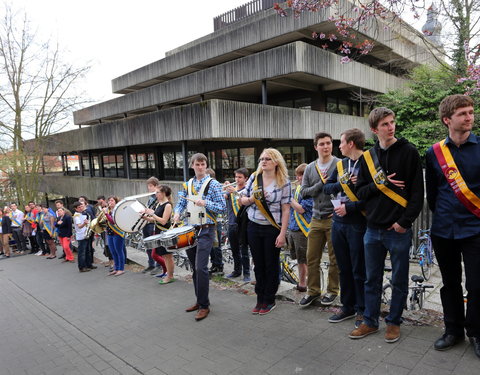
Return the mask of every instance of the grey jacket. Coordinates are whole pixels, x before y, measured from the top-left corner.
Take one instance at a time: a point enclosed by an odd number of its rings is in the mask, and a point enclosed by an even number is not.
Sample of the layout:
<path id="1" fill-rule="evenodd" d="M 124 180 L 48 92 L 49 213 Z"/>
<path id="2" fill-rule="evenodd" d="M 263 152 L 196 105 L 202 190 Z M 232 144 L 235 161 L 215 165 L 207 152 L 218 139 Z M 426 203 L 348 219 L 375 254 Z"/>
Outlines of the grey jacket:
<path id="1" fill-rule="evenodd" d="M 304 198 L 310 197 L 314 199 L 313 214 L 313 218 L 318 219 L 324 218 L 324 217 L 333 213 L 333 206 L 330 199 L 330 195 L 324 194 L 323 189 L 324 185 L 319 175 L 315 166 L 317 159 L 308 165 L 304 173 L 302 182 L 301 193 Z M 328 171 L 326 181 L 329 178 L 335 169 L 337 163 L 340 159 L 334 156 L 332 162 Z"/>

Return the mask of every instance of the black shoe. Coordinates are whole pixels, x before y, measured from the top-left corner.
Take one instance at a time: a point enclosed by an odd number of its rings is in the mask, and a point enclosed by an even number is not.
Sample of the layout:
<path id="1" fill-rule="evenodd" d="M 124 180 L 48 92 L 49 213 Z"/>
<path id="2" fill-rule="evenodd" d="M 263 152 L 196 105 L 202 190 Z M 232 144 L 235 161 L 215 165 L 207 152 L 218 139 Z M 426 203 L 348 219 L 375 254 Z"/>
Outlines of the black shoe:
<path id="1" fill-rule="evenodd" d="M 154 268 L 155 267 L 150 267 L 150 266 L 146 268 L 141 271 L 141 272 L 145 274 L 146 273 L 153 270 Z"/>
<path id="2" fill-rule="evenodd" d="M 82 268 L 78 270 L 80 271 L 78 272 L 83 272 L 81 273 L 85 272 L 89 272 L 91 270 L 87 268 Z"/>
<path id="3" fill-rule="evenodd" d="M 64 254 L 57 259 L 64 259 L 65 258 L 65 254 Z"/>
<path id="4" fill-rule="evenodd" d="M 447 350 L 459 343 L 463 342 L 464 341 L 464 337 L 463 335 L 459 336 L 454 335 L 445 333 L 440 338 L 435 341 L 434 345 L 434 349 L 437 350 L 442 351 Z"/>
<path id="5" fill-rule="evenodd" d="M 331 323 L 336 323 L 341 322 L 348 319 L 351 319 L 356 316 L 355 312 L 349 313 L 343 312 L 345 311 L 341 311 L 331 316 L 328 320 Z"/>
<path id="6" fill-rule="evenodd" d="M 304 296 L 300 302 L 299 301 L 300 306 L 304 307 L 308 306 L 314 301 L 320 297 L 320 295 L 316 295 L 310 296 L 312 295 L 307 295 L 305 296 Z"/>
<path id="7" fill-rule="evenodd" d="M 241 276 L 241 272 L 234 272 L 236 271 L 232 272 L 231 274 L 227 275 L 227 278 L 235 278 Z"/>
<path id="8" fill-rule="evenodd" d="M 93 266 L 86 267 L 91 270 L 96 269 L 97 269 L 97 266 L 91 265 Z"/>
<path id="9" fill-rule="evenodd" d="M 480 337 L 470 337 L 469 340 L 473 348 L 475 355 L 480 358 Z"/>
<path id="10" fill-rule="evenodd" d="M 327 293 L 321 298 L 321 304 L 324 305 L 329 305 L 333 304 L 333 303 L 336 298 L 338 296 L 333 294 Z"/>
<path id="11" fill-rule="evenodd" d="M 223 266 L 212 266 L 209 271 L 210 276 L 211 275 L 215 275 L 222 276 L 224 275 L 223 269 Z"/>

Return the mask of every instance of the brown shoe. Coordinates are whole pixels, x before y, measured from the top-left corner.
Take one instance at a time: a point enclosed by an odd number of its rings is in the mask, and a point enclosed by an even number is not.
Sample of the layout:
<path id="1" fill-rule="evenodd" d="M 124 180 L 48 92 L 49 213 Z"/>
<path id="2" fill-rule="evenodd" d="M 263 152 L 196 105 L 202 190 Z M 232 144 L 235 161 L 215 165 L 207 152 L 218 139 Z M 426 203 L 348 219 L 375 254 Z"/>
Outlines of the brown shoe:
<path id="1" fill-rule="evenodd" d="M 387 325 L 386 328 L 385 337 L 385 341 L 388 343 L 393 343 L 399 340 L 400 336 L 400 326 L 394 325 Z"/>
<path id="2" fill-rule="evenodd" d="M 79 269 L 79 272 L 87 272 L 91 271 L 87 268 L 83 268 Z"/>
<path id="3" fill-rule="evenodd" d="M 363 338 L 370 334 L 378 332 L 378 327 L 371 327 L 363 323 L 359 326 L 360 327 L 355 329 L 349 334 L 349 338 L 354 339 L 358 339 Z"/>
<path id="4" fill-rule="evenodd" d="M 194 305 L 189 307 L 186 309 L 184 310 L 187 312 L 191 312 L 199 310 L 200 307 L 199 304 L 194 304 Z"/>
<path id="5" fill-rule="evenodd" d="M 199 309 L 195 317 L 195 320 L 198 321 L 205 319 L 208 315 L 210 311 L 210 309 L 208 308 L 201 308 L 203 309 Z"/>

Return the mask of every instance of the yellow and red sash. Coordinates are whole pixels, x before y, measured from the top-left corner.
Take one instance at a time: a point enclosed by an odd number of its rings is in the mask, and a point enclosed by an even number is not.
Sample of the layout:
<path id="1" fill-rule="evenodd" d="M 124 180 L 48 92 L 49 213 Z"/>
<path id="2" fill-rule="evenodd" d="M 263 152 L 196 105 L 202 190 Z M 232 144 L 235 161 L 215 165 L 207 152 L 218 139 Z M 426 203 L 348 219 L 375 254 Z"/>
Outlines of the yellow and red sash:
<path id="1" fill-rule="evenodd" d="M 264 196 L 263 189 L 263 179 L 260 173 L 255 173 L 255 177 L 253 183 L 253 192 L 254 202 L 257 207 L 265 218 L 269 221 L 271 225 L 280 230 L 282 229 L 275 220 L 269 208 Z"/>
<path id="2" fill-rule="evenodd" d="M 319 167 L 317 162 L 315 160 L 315 167 L 318 174 L 320 178 L 324 185 L 325 183 L 326 185 L 326 179 L 322 172 L 321 171 Z"/>
<path id="3" fill-rule="evenodd" d="M 306 237 L 308 237 L 308 235 L 310 228 L 310 222 L 309 222 L 305 219 L 304 215 L 297 212 L 297 211 L 293 210 L 294 217 L 297 224 L 300 229 L 305 236 Z M 296 189 L 294 195 L 294 199 L 298 202 L 300 195 L 301 186 L 299 184 Z"/>
<path id="4" fill-rule="evenodd" d="M 446 139 L 445 139 L 433 145 L 433 150 L 442 171 L 448 183 L 454 192 L 455 195 L 459 200 L 471 213 L 480 218 L 480 198 L 471 191 L 462 177 L 458 168 L 448 147 L 445 143 Z"/>
<path id="5" fill-rule="evenodd" d="M 387 181 L 387 177 L 385 173 L 381 167 L 376 154 L 372 148 L 371 150 L 365 151 L 363 154 L 373 181 L 376 186 L 381 192 L 400 205 L 405 208 L 409 202 L 398 193 L 394 191 L 385 185 Z"/>

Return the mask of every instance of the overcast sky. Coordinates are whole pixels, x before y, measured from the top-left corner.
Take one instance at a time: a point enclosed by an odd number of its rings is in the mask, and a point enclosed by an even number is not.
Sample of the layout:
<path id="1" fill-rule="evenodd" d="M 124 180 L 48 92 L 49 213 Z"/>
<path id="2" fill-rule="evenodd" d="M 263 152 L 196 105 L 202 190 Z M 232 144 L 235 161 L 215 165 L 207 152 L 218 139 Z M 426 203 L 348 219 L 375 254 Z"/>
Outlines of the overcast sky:
<path id="1" fill-rule="evenodd" d="M 111 80 L 114 78 L 164 57 L 167 51 L 213 32 L 213 18 L 248 1 L 244 0 L 184 0 L 180 1 L 158 0 L 84 0 L 80 1 L 64 0 L 8 0 L 16 10 L 25 9 L 33 29 L 37 31 L 38 37 L 58 40 L 62 48 L 70 52 L 64 57 L 78 65 L 88 63 L 92 66 L 91 73 L 79 84 L 96 103 L 117 96 L 111 93 Z"/>

